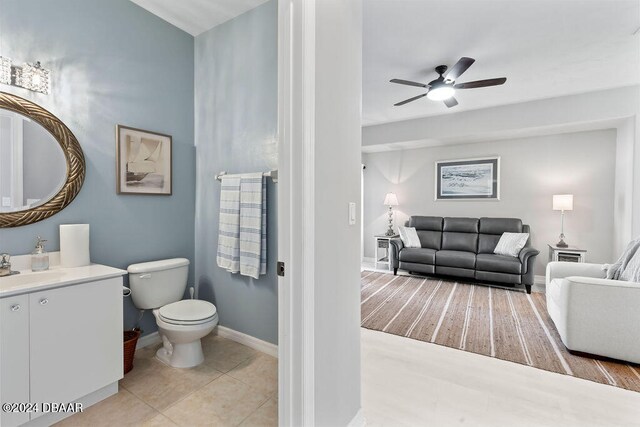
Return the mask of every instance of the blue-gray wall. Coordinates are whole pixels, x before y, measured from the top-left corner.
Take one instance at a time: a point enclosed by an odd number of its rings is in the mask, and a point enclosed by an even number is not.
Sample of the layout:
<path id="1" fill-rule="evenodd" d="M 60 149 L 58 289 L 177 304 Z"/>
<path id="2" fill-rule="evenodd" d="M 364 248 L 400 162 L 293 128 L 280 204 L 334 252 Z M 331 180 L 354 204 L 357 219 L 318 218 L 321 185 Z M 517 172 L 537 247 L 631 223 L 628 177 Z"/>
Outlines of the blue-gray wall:
<path id="1" fill-rule="evenodd" d="M 217 307 L 222 325 L 272 343 L 277 343 L 277 279 L 275 268 L 277 257 L 277 225 L 276 198 L 277 185 L 268 180 L 268 274 L 257 280 L 228 273 L 216 265 L 216 256 L 220 184 L 213 176 L 223 170 L 232 173 L 266 171 L 277 167 L 276 133 L 277 129 L 277 1 L 272 0 L 195 38 L 195 129 L 197 168 L 196 201 L 196 279 L 199 285 L 199 297 L 214 302 Z"/>
<path id="2" fill-rule="evenodd" d="M 48 250 L 59 248 L 58 225 L 64 223 L 91 223 L 91 257 L 93 262 L 124 268 L 131 263 L 171 257 L 186 257 L 193 261 L 194 249 L 195 184 L 194 113 L 194 38 L 127 0 L 0 0 L 0 53 L 18 62 L 38 60 L 52 71 L 52 94 L 43 95 L 0 84 L 0 89 L 32 100 L 59 117 L 73 132 L 83 148 L 87 165 L 86 181 L 78 197 L 62 212 L 44 221 L 28 226 L 0 230 L 0 252 L 22 254 L 31 252 L 37 234 L 49 240 Z M 115 195 L 115 127 L 117 123 L 173 135 L 173 196 Z M 138 314 L 128 298 L 125 302 L 125 327 L 132 327 Z M 146 313 L 142 325 L 146 334 L 156 329 L 152 313 Z"/>

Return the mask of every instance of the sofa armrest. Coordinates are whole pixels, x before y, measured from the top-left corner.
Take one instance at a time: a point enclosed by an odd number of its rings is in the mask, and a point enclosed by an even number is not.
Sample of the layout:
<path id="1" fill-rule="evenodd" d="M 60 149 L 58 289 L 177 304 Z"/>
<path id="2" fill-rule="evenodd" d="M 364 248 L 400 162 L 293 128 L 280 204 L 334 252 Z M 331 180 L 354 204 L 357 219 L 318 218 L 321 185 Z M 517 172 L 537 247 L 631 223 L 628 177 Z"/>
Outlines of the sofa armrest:
<path id="1" fill-rule="evenodd" d="M 570 276 L 564 278 L 567 282 L 588 286 L 599 286 L 607 288 L 636 288 L 640 293 L 640 283 L 633 282 L 620 280 L 615 280 L 600 278 L 580 276 Z"/>
<path id="2" fill-rule="evenodd" d="M 404 244 L 400 238 L 394 238 L 389 240 L 391 252 L 391 262 L 393 268 L 398 268 L 399 264 L 399 254 L 403 247 L 404 249 Z"/>
<path id="3" fill-rule="evenodd" d="M 565 346 L 569 349 L 637 363 L 640 363 L 640 331 L 637 326 L 640 322 L 640 283 L 581 276 L 569 276 L 561 279 L 556 278 L 547 286 L 547 310 L 556 327 Z M 573 264 L 571 263 L 555 263 L 559 264 Z"/>
<path id="4" fill-rule="evenodd" d="M 528 272 L 529 268 L 533 268 L 533 259 L 529 263 L 530 258 L 534 258 L 539 254 L 539 251 L 532 247 L 526 247 L 521 250 L 519 254 L 519 258 L 523 266 L 523 274 L 526 274 Z"/>
<path id="5" fill-rule="evenodd" d="M 546 271 L 546 282 L 547 286 L 552 280 L 559 278 L 564 278 L 572 276 L 577 276 L 590 278 L 603 279 L 606 277 L 606 273 L 602 268 L 602 264 L 564 262 L 551 262 L 547 264 Z"/>

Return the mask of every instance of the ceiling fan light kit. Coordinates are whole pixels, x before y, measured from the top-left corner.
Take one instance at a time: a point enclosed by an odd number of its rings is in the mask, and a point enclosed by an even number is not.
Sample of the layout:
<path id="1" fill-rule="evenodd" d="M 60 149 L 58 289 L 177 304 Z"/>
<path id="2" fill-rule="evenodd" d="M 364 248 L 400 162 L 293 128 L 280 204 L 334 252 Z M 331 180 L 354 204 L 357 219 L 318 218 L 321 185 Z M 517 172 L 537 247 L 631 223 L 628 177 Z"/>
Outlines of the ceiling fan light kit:
<path id="1" fill-rule="evenodd" d="M 400 106 L 416 100 L 426 96 L 429 100 L 442 101 L 449 108 L 459 105 L 457 101 L 454 97 L 456 89 L 469 89 L 501 85 L 506 82 L 506 77 L 474 81 L 470 82 L 455 84 L 455 82 L 476 60 L 468 57 L 462 57 L 450 70 L 445 77 L 444 73 L 449 69 L 446 65 L 440 65 L 434 69 L 439 74 L 438 78 L 426 84 L 400 79 L 393 79 L 389 81 L 398 84 L 426 88 L 427 92 L 394 104 L 394 106 Z"/>
<path id="2" fill-rule="evenodd" d="M 431 87 L 427 94 L 427 98 L 431 100 L 440 101 L 450 98 L 455 95 L 455 89 L 451 85 L 443 84 L 435 87 Z"/>

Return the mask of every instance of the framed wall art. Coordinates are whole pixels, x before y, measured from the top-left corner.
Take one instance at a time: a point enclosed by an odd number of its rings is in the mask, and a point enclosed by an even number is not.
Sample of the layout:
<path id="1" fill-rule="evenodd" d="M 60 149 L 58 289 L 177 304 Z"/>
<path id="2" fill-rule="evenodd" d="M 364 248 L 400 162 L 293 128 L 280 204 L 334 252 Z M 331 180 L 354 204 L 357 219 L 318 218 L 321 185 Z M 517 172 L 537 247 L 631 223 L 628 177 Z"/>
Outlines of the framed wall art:
<path id="1" fill-rule="evenodd" d="M 116 132 L 117 194 L 168 195 L 172 195 L 172 137 L 164 134 L 118 125 Z"/>
<path id="2" fill-rule="evenodd" d="M 438 161 L 435 165 L 435 200 L 457 200 L 480 199 L 499 200 L 500 180 L 500 157 Z"/>

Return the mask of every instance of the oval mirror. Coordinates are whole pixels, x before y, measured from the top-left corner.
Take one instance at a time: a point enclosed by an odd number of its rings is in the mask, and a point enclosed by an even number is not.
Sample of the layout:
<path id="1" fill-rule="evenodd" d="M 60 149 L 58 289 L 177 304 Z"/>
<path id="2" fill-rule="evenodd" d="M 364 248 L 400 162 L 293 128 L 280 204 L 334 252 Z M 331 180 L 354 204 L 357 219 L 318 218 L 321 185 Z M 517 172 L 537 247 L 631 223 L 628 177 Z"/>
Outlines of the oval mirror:
<path id="1" fill-rule="evenodd" d="M 83 183 L 85 174 L 85 163 L 82 151 L 74 135 L 59 119 L 43 108 L 29 101 L 11 94 L 0 92 L 0 227 L 13 227 L 33 223 L 49 217 L 63 209 L 75 198 Z"/>

